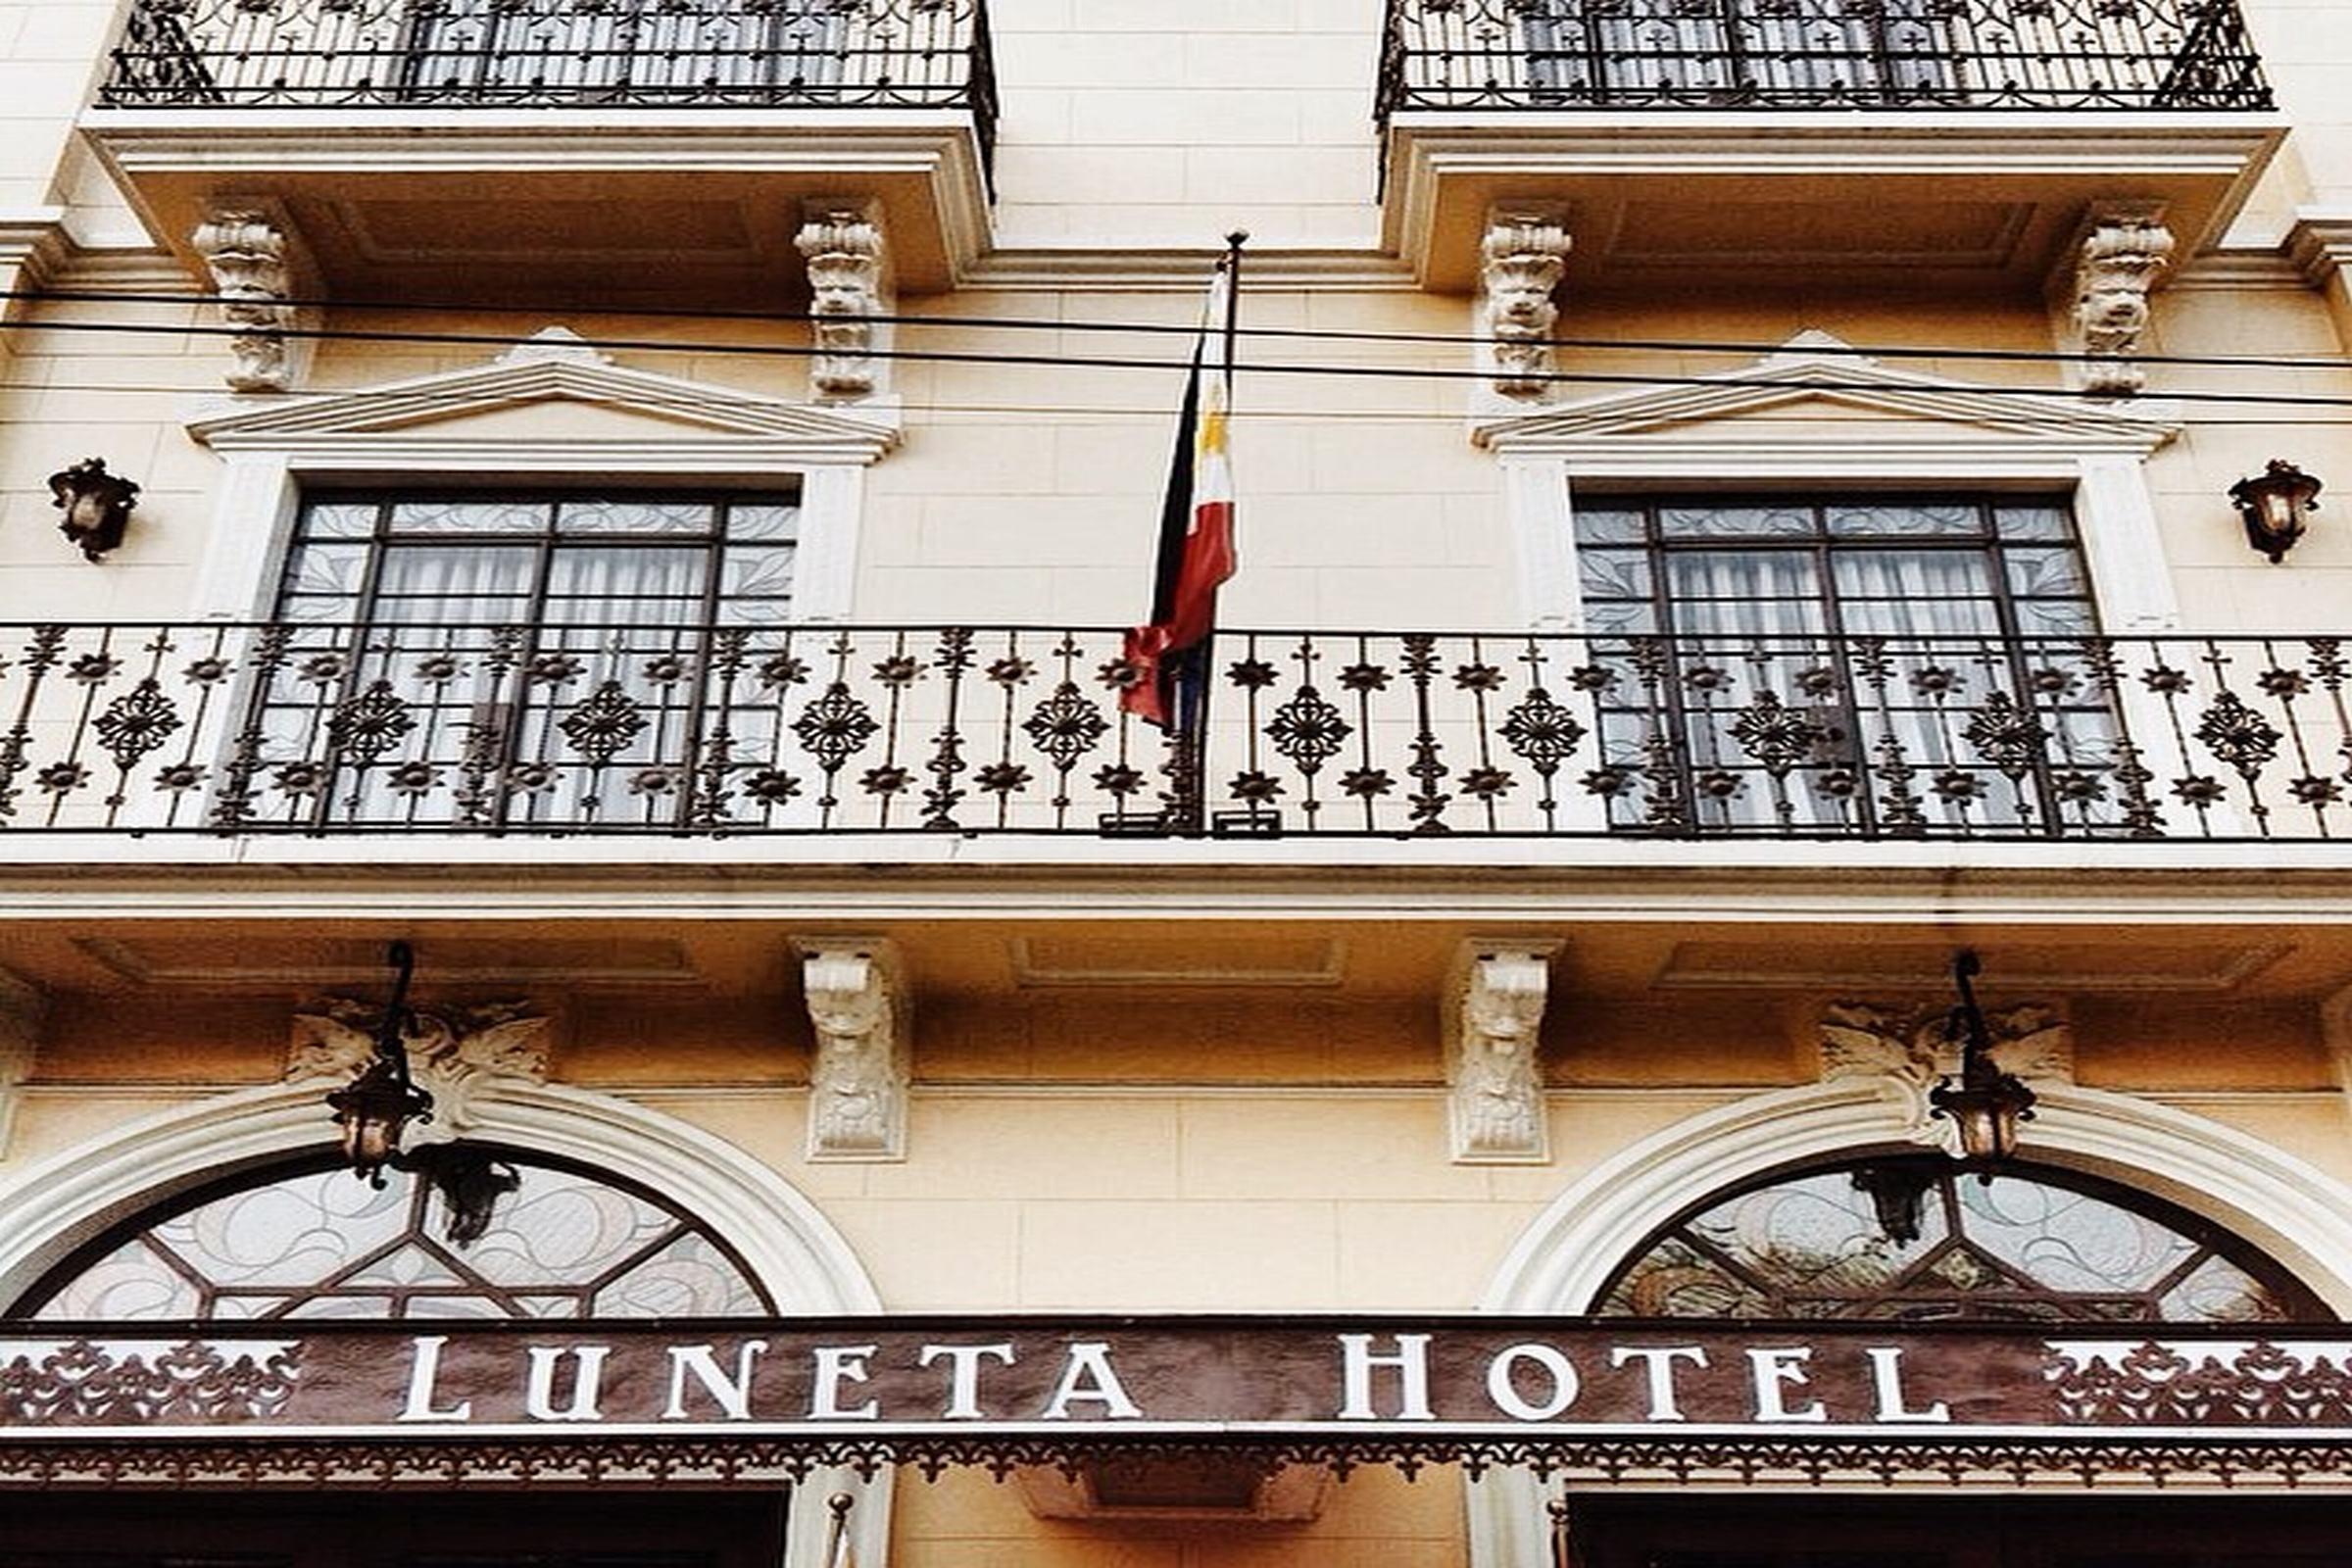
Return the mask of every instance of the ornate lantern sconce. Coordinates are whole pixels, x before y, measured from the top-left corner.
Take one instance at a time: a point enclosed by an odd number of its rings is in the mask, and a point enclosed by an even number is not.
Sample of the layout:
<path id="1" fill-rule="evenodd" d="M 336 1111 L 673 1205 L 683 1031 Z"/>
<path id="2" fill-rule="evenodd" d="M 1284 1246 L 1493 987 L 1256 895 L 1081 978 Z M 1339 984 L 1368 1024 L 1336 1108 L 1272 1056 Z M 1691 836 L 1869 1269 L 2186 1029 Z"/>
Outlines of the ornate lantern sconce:
<path id="1" fill-rule="evenodd" d="M 47 482 L 53 494 L 53 505 L 65 513 L 59 526 L 61 532 L 80 549 L 86 561 L 97 562 L 121 544 L 141 486 L 123 477 L 108 473 L 104 459 L 90 458 L 49 476 Z"/>
<path id="2" fill-rule="evenodd" d="M 2238 480 L 2228 495 L 2242 516 L 2250 545 L 2276 564 L 2306 532 L 2305 515 L 2316 510 L 2323 482 L 2286 460 L 2271 459 L 2262 475 Z"/>
<path id="3" fill-rule="evenodd" d="M 385 1184 L 381 1168 L 399 1155 L 402 1134 L 409 1121 L 429 1118 L 434 1098 L 413 1083 L 404 1036 L 411 1020 L 406 999 L 415 967 L 414 952 L 406 942 L 394 942 L 386 956 L 397 976 L 374 1040 L 374 1055 L 349 1084 L 324 1096 L 340 1127 L 343 1154 L 353 1171 L 379 1189 Z"/>
<path id="4" fill-rule="evenodd" d="M 1964 1161 L 1982 1170 L 2012 1158 L 2017 1152 L 2021 1123 L 2033 1118 L 2035 1094 L 2015 1076 L 2000 1069 L 1993 1058 L 1989 1029 L 1975 997 L 1972 982 L 1982 969 L 1975 953 L 1962 951 L 1954 959 L 1953 976 L 1959 999 L 1946 1020 L 1946 1040 L 1961 1047 L 1961 1073 L 1957 1088 L 1947 1076 L 1930 1093 L 1932 1115 L 1952 1118 L 1957 1128 Z"/>

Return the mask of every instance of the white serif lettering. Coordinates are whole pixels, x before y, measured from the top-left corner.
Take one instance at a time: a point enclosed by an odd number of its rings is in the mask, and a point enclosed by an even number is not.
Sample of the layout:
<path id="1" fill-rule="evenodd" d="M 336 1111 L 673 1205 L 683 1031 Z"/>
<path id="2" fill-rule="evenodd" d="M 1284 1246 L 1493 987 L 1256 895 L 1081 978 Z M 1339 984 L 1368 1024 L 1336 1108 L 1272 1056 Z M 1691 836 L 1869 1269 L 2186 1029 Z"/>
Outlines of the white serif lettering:
<path id="1" fill-rule="evenodd" d="M 1759 1421 L 1826 1422 L 1827 1412 L 1817 1399 L 1794 1409 L 1784 1403 L 1784 1387 L 1807 1385 L 1810 1379 L 1804 1367 L 1813 1354 L 1809 1348 L 1748 1348 L 1746 1352 L 1753 1376 L 1756 1417 Z"/>
<path id="2" fill-rule="evenodd" d="M 1495 1355 L 1489 1365 L 1487 1380 L 1490 1396 L 1500 1410 L 1520 1421 L 1544 1421 L 1558 1416 L 1572 1404 L 1579 1394 L 1579 1378 L 1569 1358 L 1554 1347 L 1533 1342 L 1507 1348 Z M 1513 1377 L 1518 1363 L 1526 1360 L 1542 1367 L 1550 1381 L 1550 1396 L 1540 1402 L 1522 1397 Z"/>
<path id="3" fill-rule="evenodd" d="M 413 1359 L 406 1403 L 398 1419 L 405 1422 L 421 1421 L 466 1421 L 471 1418 L 471 1400 L 462 1400 L 453 1406 L 443 1409 L 433 1408 L 434 1392 L 438 1374 L 441 1348 L 447 1342 L 447 1336 L 418 1336 L 412 1340 Z"/>
<path id="4" fill-rule="evenodd" d="M 1396 1350 L 1378 1355 L 1372 1351 L 1373 1336 L 1366 1334 L 1339 1334 L 1344 1356 L 1344 1404 L 1340 1420 L 1383 1420 L 1373 1401 L 1372 1375 L 1377 1368 L 1396 1371 L 1400 1387 L 1399 1408 L 1395 1419 L 1429 1421 L 1436 1419 L 1429 1405 L 1427 1348 L 1432 1336 L 1425 1334 L 1399 1334 L 1394 1337 Z"/>
<path id="5" fill-rule="evenodd" d="M 603 1419 L 599 1405 L 602 1369 L 611 1347 L 601 1346 L 536 1347 L 530 1348 L 525 1405 L 527 1413 L 535 1420 L 583 1422 Z M 566 1407 L 557 1408 L 555 1387 L 558 1375 L 566 1357 L 574 1359 L 570 1400 Z"/>
<path id="6" fill-rule="evenodd" d="M 674 1346 L 669 1348 L 670 1372 L 667 1403 L 662 1418 L 669 1420 L 685 1419 L 688 1414 L 685 1404 L 687 1377 L 690 1372 L 710 1397 L 716 1401 L 727 1418 L 739 1421 L 750 1419 L 751 1385 L 755 1362 L 769 1347 L 765 1340 L 749 1340 L 738 1348 L 735 1373 L 731 1379 L 717 1363 L 712 1345 Z"/>
<path id="7" fill-rule="evenodd" d="M 878 1403 L 871 1398 L 854 1408 L 843 1408 L 839 1403 L 844 1384 L 868 1382 L 868 1359 L 879 1350 L 877 1344 L 848 1347 L 816 1347 L 812 1352 L 815 1363 L 811 1396 L 811 1419 L 878 1420 Z"/>
<path id="8" fill-rule="evenodd" d="M 1695 1346 L 1675 1347 L 1619 1347 L 1611 1349 L 1611 1367 L 1623 1368 L 1636 1359 L 1643 1363 L 1649 1402 L 1647 1419 L 1651 1421 L 1681 1421 L 1687 1419 L 1679 1407 L 1675 1378 L 1675 1364 L 1683 1359 L 1703 1370 L 1709 1363 L 1703 1348 Z"/>
<path id="9" fill-rule="evenodd" d="M 1108 1345 L 1101 1342 L 1073 1342 L 1068 1348 L 1064 1371 L 1042 1416 L 1047 1420 L 1068 1420 L 1068 1404 L 1081 1400 L 1102 1404 L 1106 1415 L 1115 1419 L 1139 1419 L 1142 1413 L 1127 1396 L 1108 1359 Z"/>
<path id="10" fill-rule="evenodd" d="M 1871 1362 L 1877 1400 L 1877 1418 L 1884 1423 L 1949 1423 L 1951 1416 L 1947 1405 L 1939 1400 L 1919 1411 L 1908 1408 L 1901 1381 L 1901 1348 L 1888 1347 L 1867 1348 L 1865 1352 Z"/>
<path id="11" fill-rule="evenodd" d="M 946 1419 L 980 1419 L 983 1413 L 978 1402 L 979 1364 L 984 1357 L 996 1358 L 1007 1366 L 1015 1360 L 1014 1348 L 1009 1342 L 984 1345 L 924 1345 L 918 1353 L 918 1365 L 926 1369 L 943 1356 L 951 1362 L 950 1402 L 944 1413 Z"/>

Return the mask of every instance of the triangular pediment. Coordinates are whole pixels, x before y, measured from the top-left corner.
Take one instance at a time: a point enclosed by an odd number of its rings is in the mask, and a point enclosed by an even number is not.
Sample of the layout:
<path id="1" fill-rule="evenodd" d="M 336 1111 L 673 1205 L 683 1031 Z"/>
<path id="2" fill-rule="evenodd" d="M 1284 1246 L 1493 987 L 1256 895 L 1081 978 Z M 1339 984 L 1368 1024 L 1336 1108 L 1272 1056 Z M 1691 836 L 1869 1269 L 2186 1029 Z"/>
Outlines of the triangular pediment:
<path id="1" fill-rule="evenodd" d="M 1473 432 L 1476 444 L 1500 454 L 1563 454 L 1613 445 L 1664 446 L 1695 438 L 1719 443 L 1745 421 L 1776 446 L 1811 440 L 1826 444 L 1863 439 L 1868 425 L 1898 425 L 1909 439 L 1927 438 L 1952 447 L 2151 453 L 2180 431 L 2178 422 L 2141 408 L 1988 383 L 1963 382 L 1880 364 L 1826 333 L 1807 332 L 1750 366 L 1686 382 L 1607 393 L 1561 406 L 1482 422 Z"/>
<path id="2" fill-rule="evenodd" d="M 220 451 L 266 451 L 424 440 L 462 445 L 524 439 L 624 442 L 656 448 L 670 443 L 754 447 L 808 462 L 870 464 L 900 440 L 894 410 L 851 411 L 773 398 L 732 387 L 626 368 L 561 327 L 551 327 L 485 365 L 358 388 L 230 399 L 203 412 L 187 425 L 192 437 Z"/>

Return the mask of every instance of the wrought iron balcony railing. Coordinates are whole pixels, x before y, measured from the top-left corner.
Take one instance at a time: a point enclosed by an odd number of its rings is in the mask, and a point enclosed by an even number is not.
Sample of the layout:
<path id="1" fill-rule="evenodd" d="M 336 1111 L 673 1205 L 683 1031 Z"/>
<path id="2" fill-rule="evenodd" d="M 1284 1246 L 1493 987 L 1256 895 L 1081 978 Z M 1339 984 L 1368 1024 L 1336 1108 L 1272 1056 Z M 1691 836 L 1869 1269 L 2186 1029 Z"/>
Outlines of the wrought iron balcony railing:
<path id="1" fill-rule="evenodd" d="M 988 137 L 996 116 L 996 92 L 984 0 L 134 0 L 99 96 L 101 106 L 126 108 L 332 107 L 337 108 L 592 107 L 620 104 L 692 107 L 969 109 Z"/>
<path id="2" fill-rule="evenodd" d="M 1596 639 L 1563 635 L 1223 632 L 1215 643 L 1198 742 L 1182 746 L 1120 711 L 1120 633 L 1105 629 L 740 627 L 689 632 L 634 626 L 348 627 L 275 623 L 0 627 L 0 831 L 739 835 L 887 832 L 2001 840 L 2323 840 L 2352 835 L 2352 642 L 2331 638 L 1750 637 Z"/>
<path id="3" fill-rule="evenodd" d="M 1598 108 L 1813 110 L 2255 110 L 2272 108 L 2271 94 L 2233 0 L 1390 0 L 1377 105 L 1381 121 L 1405 110 L 1557 112 Z"/>

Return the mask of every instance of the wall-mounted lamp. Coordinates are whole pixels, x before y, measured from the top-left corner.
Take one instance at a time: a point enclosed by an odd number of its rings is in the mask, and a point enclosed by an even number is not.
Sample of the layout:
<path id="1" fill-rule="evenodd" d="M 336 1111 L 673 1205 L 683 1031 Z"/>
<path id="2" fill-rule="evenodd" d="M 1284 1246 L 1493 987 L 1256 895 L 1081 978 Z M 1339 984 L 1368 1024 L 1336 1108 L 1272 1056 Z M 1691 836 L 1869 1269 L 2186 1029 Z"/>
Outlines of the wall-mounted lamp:
<path id="1" fill-rule="evenodd" d="M 140 488 L 137 483 L 108 472 L 104 459 L 90 458 L 49 476 L 47 483 L 53 492 L 53 505 L 65 513 L 58 528 L 80 549 L 85 558 L 93 563 L 120 546 Z"/>
<path id="2" fill-rule="evenodd" d="M 379 1190 L 385 1184 L 381 1169 L 399 1153 L 402 1134 L 409 1121 L 429 1118 L 434 1098 L 412 1082 L 405 1039 L 410 1019 L 407 997 L 415 965 L 414 952 L 406 942 L 394 942 L 386 958 L 395 971 L 393 990 L 376 1034 L 373 1057 L 348 1085 L 324 1096 L 341 1129 L 343 1156 L 354 1171 Z"/>
<path id="3" fill-rule="evenodd" d="M 2306 532 L 2305 514 L 2316 510 L 2323 482 L 2285 460 L 2271 459 L 2262 475 L 2238 480 L 2228 495 L 2242 516 L 2250 544 L 2276 564 Z"/>
<path id="4" fill-rule="evenodd" d="M 2015 1076 L 2000 1069 L 1993 1059 L 1989 1029 L 1974 995 L 1972 981 L 1981 971 L 1981 962 L 1974 952 L 1962 952 L 1954 958 L 1953 973 L 1959 1000 L 1947 1017 L 1946 1040 L 1961 1047 L 1961 1073 L 1957 1088 L 1947 1076 L 1930 1093 L 1932 1115 L 1951 1118 L 1956 1124 L 1964 1161 L 1984 1168 L 2010 1159 L 2017 1152 L 2021 1122 L 2033 1119 L 2035 1094 Z"/>

